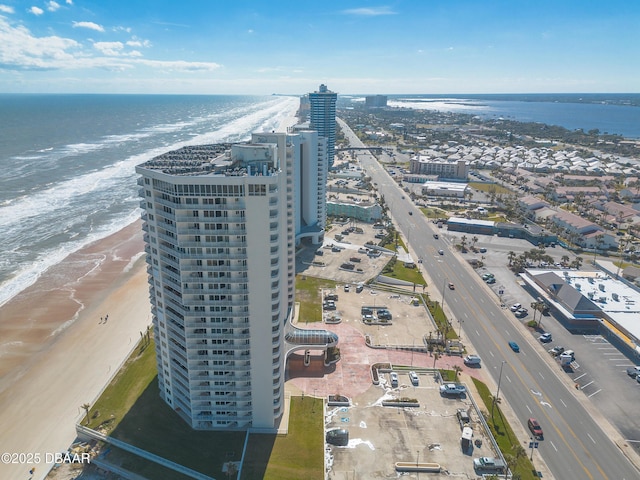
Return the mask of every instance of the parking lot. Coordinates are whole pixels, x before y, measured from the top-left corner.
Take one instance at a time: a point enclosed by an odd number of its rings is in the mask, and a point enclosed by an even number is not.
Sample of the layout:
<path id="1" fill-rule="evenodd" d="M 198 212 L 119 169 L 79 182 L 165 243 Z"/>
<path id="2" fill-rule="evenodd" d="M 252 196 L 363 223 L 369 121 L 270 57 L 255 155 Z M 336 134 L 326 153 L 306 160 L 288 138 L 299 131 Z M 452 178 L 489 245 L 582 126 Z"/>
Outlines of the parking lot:
<path id="1" fill-rule="evenodd" d="M 439 391 L 440 383 L 433 374 L 418 370 L 419 384 L 415 387 L 409 379 L 408 370 L 398 370 L 399 386 L 392 389 L 389 380 L 389 373 L 382 373 L 379 385 L 373 385 L 365 392 L 352 399 L 352 407 L 327 407 L 326 420 L 326 430 L 345 429 L 350 433 L 348 446 L 327 445 L 328 479 L 337 480 L 359 478 L 395 478 L 399 475 L 395 468 L 395 462 L 435 463 L 441 465 L 442 473 L 422 473 L 430 478 L 443 478 L 448 475 L 464 478 L 476 478 L 472 459 L 481 456 L 495 456 L 471 398 L 472 393 L 459 398 L 442 396 Z M 473 429 L 473 443 L 463 451 L 461 436 L 463 426 L 456 415 L 459 408 L 467 413 L 470 420 L 468 425 Z M 382 406 L 383 402 L 396 398 L 415 398 L 419 403 L 418 407 Z M 407 478 L 418 478 L 419 473 L 409 472 L 402 475 Z"/>
<path id="2" fill-rule="evenodd" d="M 639 363 L 627 357 L 616 347 L 615 340 L 604 328 L 587 331 L 575 331 L 554 316 L 537 313 L 536 320 L 540 317 L 540 330 L 531 329 L 528 344 L 551 364 L 559 377 L 564 380 L 568 388 L 574 388 L 584 394 L 585 406 L 598 412 L 619 431 L 630 446 L 640 455 L 640 418 L 628 413 L 635 411 L 640 388 L 640 384 L 626 374 L 626 368 Z M 525 323 L 533 318 L 533 311 L 529 306 L 536 299 L 523 288 L 524 283 L 508 269 L 508 251 L 514 251 L 517 255 L 534 247 L 524 240 L 478 235 L 477 247 L 487 248 L 484 258 L 484 267 L 476 270 L 480 278 L 489 271 L 496 279 L 496 283 L 486 286 L 492 290 L 497 301 L 502 302 L 507 313 L 513 316 L 513 320 Z M 569 368 L 562 368 L 558 359 L 547 352 L 555 346 L 560 346 L 575 351 L 575 359 Z M 547 249 L 547 253 L 553 256 L 557 262 L 565 253 L 573 260 L 575 254 L 559 247 Z M 515 302 L 529 308 L 528 315 L 518 319 L 509 309 Z M 463 233 L 457 232 L 443 232 L 446 240 L 452 244 L 458 242 Z M 543 344 L 538 337 L 542 331 L 551 333 L 553 341 Z M 582 270 L 594 268 L 585 261 Z M 464 258 L 472 258 L 475 254 L 467 253 Z"/>

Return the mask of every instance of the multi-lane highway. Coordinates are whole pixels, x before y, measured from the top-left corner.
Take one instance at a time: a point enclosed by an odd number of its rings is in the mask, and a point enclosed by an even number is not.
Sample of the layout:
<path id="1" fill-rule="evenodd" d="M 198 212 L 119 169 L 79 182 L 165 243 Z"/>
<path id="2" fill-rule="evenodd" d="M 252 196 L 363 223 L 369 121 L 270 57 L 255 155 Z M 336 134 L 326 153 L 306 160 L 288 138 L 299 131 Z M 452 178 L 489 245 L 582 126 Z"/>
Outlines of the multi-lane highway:
<path id="1" fill-rule="evenodd" d="M 372 156 L 360 154 L 360 163 L 384 197 L 394 219 L 415 253 L 422 259 L 423 265 L 437 288 L 444 292 L 448 309 L 455 316 L 454 327 L 458 327 L 457 321 L 461 319 L 464 333 L 483 360 L 483 367 L 492 373 L 496 382 L 500 382 L 500 397 L 508 402 L 512 410 L 526 429 L 527 418 L 536 417 L 544 429 L 544 440 L 539 443 L 539 452 L 554 477 L 560 479 L 587 479 L 630 480 L 640 478 L 640 473 L 608 436 L 609 426 L 602 427 L 590 414 L 561 380 L 558 375 L 528 342 L 530 336 L 524 335 L 520 325 L 498 305 L 495 298 L 441 236 L 438 240 L 433 237 L 434 229 L 389 175 Z M 354 133 L 342 127 L 352 146 L 363 146 Z M 520 345 L 520 353 L 513 352 L 507 344 L 511 339 Z M 514 439 L 527 449 L 529 437 Z M 445 286 L 450 280 L 457 288 L 452 291 Z M 444 255 L 437 253 L 442 248 Z"/>

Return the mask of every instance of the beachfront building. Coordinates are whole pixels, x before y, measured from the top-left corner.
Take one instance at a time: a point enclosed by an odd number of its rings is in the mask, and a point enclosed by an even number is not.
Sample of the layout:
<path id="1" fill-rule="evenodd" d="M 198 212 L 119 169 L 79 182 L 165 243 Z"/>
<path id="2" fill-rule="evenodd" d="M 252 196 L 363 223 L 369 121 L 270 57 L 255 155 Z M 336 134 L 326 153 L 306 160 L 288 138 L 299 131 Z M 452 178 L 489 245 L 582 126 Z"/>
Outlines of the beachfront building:
<path id="1" fill-rule="evenodd" d="M 328 90 L 327 85 L 321 84 L 317 91 L 308 94 L 309 104 L 309 125 L 311 129 L 318 131 L 319 136 L 327 139 L 327 155 L 329 168 L 333 165 L 334 161 L 336 134 L 336 111 L 337 93 Z"/>
<path id="2" fill-rule="evenodd" d="M 251 142 L 246 144 L 189 146 L 158 156 L 136 168 L 139 180 L 151 299 L 156 345 L 160 396 L 194 429 L 275 429 L 284 409 L 285 343 L 285 328 L 294 312 L 295 250 L 295 162 L 300 150 L 301 136 L 282 133 L 253 134 Z"/>
<path id="3" fill-rule="evenodd" d="M 328 166 L 327 139 L 319 136 L 318 132 L 314 130 L 308 130 L 305 125 L 296 125 L 288 130 L 292 134 L 287 136 L 287 141 L 290 145 L 288 154 L 294 159 L 293 169 L 296 212 L 295 213 L 295 237 L 297 246 L 303 238 L 309 238 L 312 244 L 319 244 L 323 242 L 327 213 L 327 206 L 326 202 Z M 269 138 L 274 134 L 262 134 L 263 138 Z"/>

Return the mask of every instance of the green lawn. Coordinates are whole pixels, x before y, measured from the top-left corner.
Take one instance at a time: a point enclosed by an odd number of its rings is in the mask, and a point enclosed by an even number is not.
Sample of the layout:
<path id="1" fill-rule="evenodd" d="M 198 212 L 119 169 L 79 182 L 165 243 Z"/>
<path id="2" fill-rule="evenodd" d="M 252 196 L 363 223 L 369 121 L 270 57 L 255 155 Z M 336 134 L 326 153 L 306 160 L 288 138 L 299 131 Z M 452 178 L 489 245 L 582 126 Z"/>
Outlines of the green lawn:
<path id="1" fill-rule="evenodd" d="M 194 430 L 160 398 L 158 388 L 153 339 L 148 345 L 137 348 L 89 412 L 89 427 L 103 430 L 111 436 L 147 451 L 218 479 L 227 478 L 222 466 L 228 461 L 241 461 L 246 436 L 245 432 L 218 432 Z M 322 480 L 323 476 L 323 417 L 322 400 L 308 397 L 293 397 L 291 401 L 291 409 L 289 417 L 289 434 L 285 436 L 252 434 L 246 454 L 248 468 L 241 478 L 246 479 L 262 478 L 285 479 L 305 478 Z M 183 480 L 183 476 L 111 446 L 107 459 L 147 478 L 170 478 L 174 480 Z"/>
<path id="2" fill-rule="evenodd" d="M 321 288 L 331 289 L 336 287 L 337 282 L 330 280 L 311 277 L 304 275 L 296 275 L 296 301 L 300 303 L 299 322 L 303 323 L 314 322 L 322 322 L 322 309 Z"/>
<path id="3" fill-rule="evenodd" d="M 492 409 L 493 397 L 485 383 L 474 378 L 472 379 L 477 389 L 484 404 L 490 410 L 484 413 L 486 421 L 494 436 L 500 449 L 505 456 L 510 455 L 515 456 L 518 449 L 521 445 L 521 439 L 516 436 L 504 417 L 498 403 Z M 533 480 L 537 478 L 532 464 L 527 455 L 528 451 L 520 452 L 525 454 L 520 456 L 512 470 L 515 475 L 520 475 L 520 480 Z"/>
<path id="4" fill-rule="evenodd" d="M 324 458 L 323 454 L 324 442 L 323 411 L 322 400 L 309 397 L 292 397 L 290 417 L 289 432 L 287 436 L 271 435 L 251 435 L 248 445 L 248 451 L 243 468 L 241 480 L 258 480 L 262 479 L 285 480 L 295 480 L 299 479 L 320 480 L 324 479 Z"/>
<path id="5" fill-rule="evenodd" d="M 409 268 L 404 265 L 404 262 L 398 261 L 396 257 L 393 257 L 388 263 L 382 271 L 383 275 L 401 280 L 410 282 L 420 286 L 427 284 L 418 268 Z"/>

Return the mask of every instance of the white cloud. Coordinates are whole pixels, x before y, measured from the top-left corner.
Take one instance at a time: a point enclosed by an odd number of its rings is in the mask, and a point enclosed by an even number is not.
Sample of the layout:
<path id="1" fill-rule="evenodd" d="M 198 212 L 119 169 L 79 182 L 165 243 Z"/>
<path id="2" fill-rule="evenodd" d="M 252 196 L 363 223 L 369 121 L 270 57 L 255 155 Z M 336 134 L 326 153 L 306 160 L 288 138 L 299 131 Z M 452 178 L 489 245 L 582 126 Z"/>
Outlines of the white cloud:
<path id="1" fill-rule="evenodd" d="M 54 12 L 60 8 L 60 5 L 56 2 L 52 0 L 47 3 L 47 10 Z"/>
<path id="2" fill-rule="evenodd" d="M 212 71 L 221 67 L 221 65 L 213 62 L 197 62 L 175 61 L 140 60 L 136 60 L 135 63 L 148 66 L 153 68 L 157 68 L 174 71 Z"/>
<path id="3" fill-rule="evenodd" d="M 37 16 L 41 15 L 45 12 L 40 8 L 35 6 L 32 6 L 28 11 L 33 14 Z"/>
<path id="4" fill-rule="evenodd" d="M 132 47 L 143 47 L 148 48 L 152 46 L 151 42 L 148 40 L 141 40 L 134 37 L 133 39 L 126 42 L 126 45 Z"/>
<path id="5" fill-rule="evenodd" d="M 71 5 L 73 5 L 73 1 L 71 0 L 66 0 L 66 4 Z"/>
<path id="6" fill-rule="evenodd" d="M 144 67 L 162 71 L 214 71 L 222 66 L 216 63 L 209 62 L 165 61 L 143 59 L 141 53 L 137 50 L 127 51 L 127 46 L 121 42 L 93 42 L 93 50 L 88 50 L 75 40 L 56 36 L 36 37 L 23 25 L 14 26 L 8 22 L 7 18 L 0 16 L 0 70 L 8 71 L 31 70 L 58 70 L 101 69 L 116 71 L 121 71 L 138 67 Z M 99 56 L 93 55 L 97 49 Z M 143 46 L 149 42 L 142 41 Z"/>
<path id="7" fill-rule="evenodd" d="M 124 48 L 124 44 L 120 42 L 96 42 L 92 45 L 103 54 L 109 56 L 117 56 L 121 55 Z"/>
<path id="8" fill-rule="evenodd" d="M 101 32 L 105 32 L 104 28 L 100 25 L 93 22 L 78 22 L 74 21 L 73 24 L 73 28 L 85 28 Z"/>
<path id="9" fill-rule="evenodd" d="M 342 13 L 350 15 L 365 16 L 393 15 L 397 13 L 387 6 L 382 6 L 380 7 L 366 7 L 358 8 L 343 10 Z"/>
<path id="10" fill-rule="evenodd" d="M 43 69 L 56 68 L 60 65 L 64 65 L 73 60 L 75 52 L 80 45 L 74 40 L 53 36 L 35 38 L 24 26 L 13 27 L 0 16 L 0 44 L 4 46 L 0 51 L 0 67 L 15 69 Z"/>
<path id="11" fill-rule="evenodd" d="M 5 13 L 11 14 L 15 13 L 13 7 L 7 5 L 1 4 L 0 5 L 0 12 Z"/>

